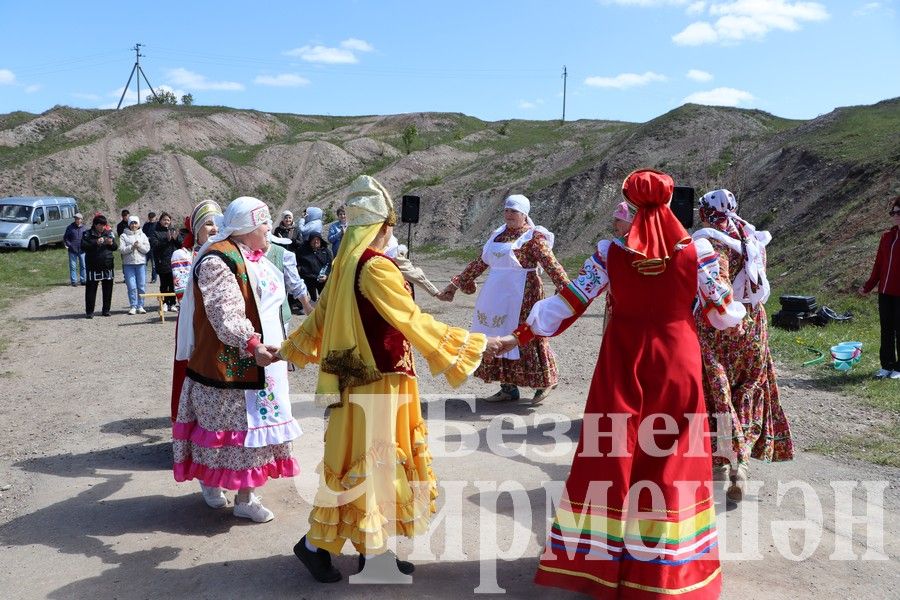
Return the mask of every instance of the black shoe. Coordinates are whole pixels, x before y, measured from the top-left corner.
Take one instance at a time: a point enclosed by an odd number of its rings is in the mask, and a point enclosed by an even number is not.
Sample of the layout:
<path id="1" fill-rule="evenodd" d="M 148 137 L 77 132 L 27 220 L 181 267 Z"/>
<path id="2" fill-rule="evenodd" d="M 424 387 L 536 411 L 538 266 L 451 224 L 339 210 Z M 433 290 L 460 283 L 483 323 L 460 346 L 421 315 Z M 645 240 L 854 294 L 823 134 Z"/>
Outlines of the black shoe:
<path id="1" fill-rule="evenodd" d="M 111 313 L 107 311 L 103 311 L 105 312 L 102 312 L 102 316 L 106 317 L 110 317 L 111 315 Z"/>
<path id="2" fill-rule="evenodd" d="M 298 558 L 306 567 L 314 578 L 321 583 L 334 583 L 340 581 L 342 577 L 341 573 L 332 565 L 332 561 L 330 553 L 320 548 L 313 552 L 308 549 L 306 545 L 306 535 L 293 548 L 294 553 Z"/>
<path id="3" fill-rule="evenodd" d="M 386 554 L 394 557 L 399 571 L 405 575 L 411 575 L 415 570 L 414 564 L 410 562 L 401 560 L 394 555 L 394 553 L 389 551 Z M 359 572 L 362 572 L 364 568 L 366 560 L 364 554 L 359 554 L 358 561 Z"/>
<path id="4" fill-rule="evenodd" d="M 93 314 L 86 314 L 85 317 L 87 319 L 93 319 Z"/>
<path id="5" fill-rule="evenodd" d="M 78 285 L 77 283 L 73 282 L 71 282 L 70 285 L 72 287 L 77 287 Z"/>

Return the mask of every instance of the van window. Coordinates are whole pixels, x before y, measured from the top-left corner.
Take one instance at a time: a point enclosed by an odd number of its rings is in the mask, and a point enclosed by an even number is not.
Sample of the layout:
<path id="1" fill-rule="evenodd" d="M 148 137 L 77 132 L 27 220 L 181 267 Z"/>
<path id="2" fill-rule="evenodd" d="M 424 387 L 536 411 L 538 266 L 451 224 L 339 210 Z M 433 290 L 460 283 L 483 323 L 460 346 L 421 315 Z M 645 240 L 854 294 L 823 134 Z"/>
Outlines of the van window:
<path id="1" fill-rule="evenodd" d="M 0 221 L 23 223 L 28 222 L 32 211 L 32 207 L 14 204 L 0 204 Z"/>
<path id="2" fill-rule="evenodd" d="M 53 220 L 60 220 L 61 218 L 59 207 L 55 206 L 49 206 L 48 209 L 48 219 L 52 221 Z"/>
<path id="3" fill-rule="evenodd" d="M 62 206 L 61 208 L 62 214 L 62 218 L 67 219 L 71 217 L 70 208 L 69 206 Z"/>
<path id="4" fill-rule="evenodd" d="M 34 211 L 32 221 L 34 223 L 44 223 L 44 211 L 42 207 L 37 207 Z"/>

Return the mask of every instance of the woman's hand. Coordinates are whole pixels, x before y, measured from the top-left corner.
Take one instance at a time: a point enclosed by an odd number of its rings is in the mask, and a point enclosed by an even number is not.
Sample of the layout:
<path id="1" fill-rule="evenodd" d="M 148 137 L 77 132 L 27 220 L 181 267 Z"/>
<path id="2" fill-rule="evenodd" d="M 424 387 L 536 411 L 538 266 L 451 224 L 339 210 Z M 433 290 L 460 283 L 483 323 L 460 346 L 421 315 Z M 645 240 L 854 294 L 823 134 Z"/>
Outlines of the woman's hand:
<path id="1" fill-rule="evenodd" d="M 492 357 L 507 353 L 518 345 L 518 339 L 512 335 L 506 335 L 508 336 L 496 337 L 487 337 L 487 347 L 484 354 Z"/>
<path id="2" fill-rule="evenodd" d="M 279 348 L 276 346 L 265 344 L 258 344 L 254 351 L 254 358 L 257 365 L 263 367 L 269 366 L 271 364 L 280 360 L 279 352 Z"/>
<path id="3" fill-rule="evenodd" d="M 457 288 L 453 283 L 449 283 L 439 295 L 435 296 L 440 300 L 448 302 L 452 302 L 454 298 Z"/>
<path id="4" fill-rule="evenodd" d="M 869 290 L 868 292 L 863 285 L 857 290 L 857 294 L 860 296 L 864 296 L 863 297 L 869 294 Z"/>

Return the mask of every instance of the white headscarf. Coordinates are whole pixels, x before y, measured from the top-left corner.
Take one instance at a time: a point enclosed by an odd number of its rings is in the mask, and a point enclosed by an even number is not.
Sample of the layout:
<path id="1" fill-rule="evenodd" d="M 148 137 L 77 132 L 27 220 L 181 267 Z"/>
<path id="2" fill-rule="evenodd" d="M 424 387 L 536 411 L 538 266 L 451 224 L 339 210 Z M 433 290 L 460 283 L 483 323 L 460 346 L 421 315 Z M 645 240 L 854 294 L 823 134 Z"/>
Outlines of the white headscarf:
<path id="1" fill-rule="evenodd" d="M 534 223 L 529 215 L 530 211 L 530 201 L 526 196 L 519 194 L 511 195 L 506 198 L 504 204 L 504 208 L 508 208 L 524 214 L 526 217 L 527 223 L 532 227 L 534 227 Z"/>
<path id="2" fill-rule="evenodd" d="M 210 237 L 197 253 L 194 259 L 194 266 L 206 252 L 212 244 L 222 241 L 234 235 L 243 235 L 253 231 L 262 225 L 272 223 L 271 216 L 267 205 L 260 200 L 252 197 L 239 197 L 230 203 L 222 217 L 216 216 L 215 221 L 218 228 L 217 234 Z M 193 282 L 189 282 L 182 297 L 181 308 L 178 317 L 178 331 L 176 345 L 176 360 L 189 360 L 194 347 L 193 313 L 194 314 Z"/>

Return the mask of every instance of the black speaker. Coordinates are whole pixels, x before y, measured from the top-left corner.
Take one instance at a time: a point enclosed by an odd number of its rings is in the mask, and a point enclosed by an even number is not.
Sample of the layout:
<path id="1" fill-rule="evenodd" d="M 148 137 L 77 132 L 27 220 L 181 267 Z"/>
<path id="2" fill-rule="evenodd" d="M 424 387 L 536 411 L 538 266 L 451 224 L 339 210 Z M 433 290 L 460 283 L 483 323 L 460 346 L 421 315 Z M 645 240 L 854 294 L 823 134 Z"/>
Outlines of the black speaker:
<path id="1" fill-rule="evenodd" d="M 420 197 L 413 195 L 405 195 L 402 197 L 401 220 L 402 223 L 406 223 L 417 224 L 419 221 Z"/>
<path id="2" fill-rule="evenodd" d="M 681 186 L 675 186 L 673 195 L 670 207 L 683 226 L 687 229 L 693 228 L 694 216 L 695 191 L 693 187 Z"/>

